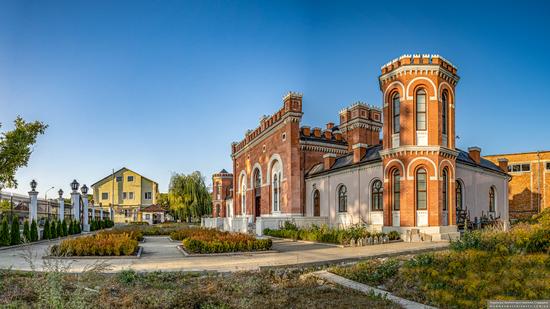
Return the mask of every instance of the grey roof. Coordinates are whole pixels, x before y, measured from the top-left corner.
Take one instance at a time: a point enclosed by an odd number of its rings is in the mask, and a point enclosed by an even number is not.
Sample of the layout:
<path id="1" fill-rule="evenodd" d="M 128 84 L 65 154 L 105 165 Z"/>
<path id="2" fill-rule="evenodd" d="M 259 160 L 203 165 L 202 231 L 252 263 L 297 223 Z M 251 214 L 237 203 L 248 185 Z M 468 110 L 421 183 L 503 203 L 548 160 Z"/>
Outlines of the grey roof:
<path id="1" fill-rule="evenodd" d="M 227 174 L 228 172 L 224 169 L 223 169 L 218 173 L 221 174 Z"/>
<path id="2" fill-rule="evenodd" d="M 365 155 L 358 163 L 353 163 L 353 152 L 336 158 L 334 163 L 329 170 L 325 170 L 323 163 L 316 164 L 306 173 L 306 177 L 315 175 L 324 172 L 333 171 L 339 169 L 344 169 L 356 165 L 373 163 L 382 161 L 379 152 L 382 148 L 382 145 L 369 146 Z M 459 153 L 456 161 L 471 166 L 480 168 L 505 175 L 508 173 L 503 172 L 499 167 L 492 162 L 482 157 L 479 164 L 478 164 L 470 158 L 468 152 L 458 149 L 457 150 Z"/>

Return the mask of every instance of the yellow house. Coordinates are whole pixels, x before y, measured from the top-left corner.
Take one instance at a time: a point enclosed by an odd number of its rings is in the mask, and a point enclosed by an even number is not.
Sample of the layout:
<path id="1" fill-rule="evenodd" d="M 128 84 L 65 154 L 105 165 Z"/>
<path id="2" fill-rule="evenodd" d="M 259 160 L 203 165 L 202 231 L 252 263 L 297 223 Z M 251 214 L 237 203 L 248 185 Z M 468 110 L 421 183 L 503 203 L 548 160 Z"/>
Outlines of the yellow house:
<path id="1" fill-rule="evenodd" d="M 151 205 L 156 204 L 156 200 L 158 191 L 158 183 L 124 167 L 117 171 L 92 184 L 94 205 L 97 207 L 101 207 L 105 210 L 112 206 L 114 211 L 114 223 L 125 223 L 142 221 L 141 214 L 142 209 Z"/>

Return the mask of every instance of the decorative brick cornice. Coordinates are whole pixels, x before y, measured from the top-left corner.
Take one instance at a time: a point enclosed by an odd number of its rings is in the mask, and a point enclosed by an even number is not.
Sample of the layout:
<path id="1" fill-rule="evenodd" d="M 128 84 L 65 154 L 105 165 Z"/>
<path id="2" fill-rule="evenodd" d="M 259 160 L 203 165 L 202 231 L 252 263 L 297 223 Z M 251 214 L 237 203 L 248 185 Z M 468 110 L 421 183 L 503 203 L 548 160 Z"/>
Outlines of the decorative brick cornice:
<path id="1" fill-rule="evenodd" d="M 340 145 L 311 141 L 307 141 L 301 140 L 300 142 L 300 146 L 301 150 L 308 151 L 314 151 L 318 152 L 331 153 L 339 155 L 343 155 L 348 153 L 347 146 L 345 145 Z"/>
<path id="2" fill-rule="evenodd" d="M 445 158 L 454 159 L 458 156 L 459 152 L 445 147 L 437 146 L 403 146 L 395 148 L 381 150 L 379 153 L 382 159 L 398 157 L 410 155 L 426 155 L 428 154 L 439 155 Z"/>

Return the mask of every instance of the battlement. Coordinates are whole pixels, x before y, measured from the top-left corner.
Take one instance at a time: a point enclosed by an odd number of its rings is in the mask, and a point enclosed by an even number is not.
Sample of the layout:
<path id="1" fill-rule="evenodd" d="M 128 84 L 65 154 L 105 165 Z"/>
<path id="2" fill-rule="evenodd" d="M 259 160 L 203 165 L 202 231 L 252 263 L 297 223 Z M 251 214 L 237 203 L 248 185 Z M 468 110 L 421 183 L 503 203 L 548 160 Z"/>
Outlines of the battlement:
<path id="1" fill-rule="evenodd" d="M 341 114 L 351 110 L 359 107 L 363 107 L 370 110 L 375 110 L 381 112 L 382 112 L 382 109 L 379 107 L 372 105 L 359 101 L 357 101 L 349 106 L 344 108 L 340 110 L 339 114 Z"/>
<path id="2" fill-rule="evenodd" d="M 312 129 L 308 126 L 302 126 L 300 129 L 301 135 L 304 137 L 314 139 L 320 142 L 333 143 L 343 143 L 342 133 L 337 130 L 332 130 L 332 128 L 328 128 L 328 124 L 327 123 L 327 128 L 324 130 L 319 127 L 315 127 Z"/>
<path id="3" fill-rule="evenodd" d="M 260 119 L 260 125 L 252 130 L 248 129 L 245 133 L 245 138 L 239 142 L 232 143 L 232 152 L 233 154 L 239 151 L 256 138 L 276 125 L 283 119 L 289 116 L 294 116 L 294 120 L 298 121 L 302 114 L 302 99 L 303 95 L 300 93 L 290 91 L 283 98 L 283 107 L 270 116 L 268 115 L 263 115 Z"/>
<path id="4" fill-rule="evenodd" d="M 457 68 L 448 60 L 439 55 L 435 54 L 416 54 L 412 55 L 410 54 L 406 54 L 396 58 L 382 66 L 381 67 L 381 71 L 382 75 L 390 72 L 402 66 L 411 65 L 439 65 L 453 74 L 457 74 Z"/>

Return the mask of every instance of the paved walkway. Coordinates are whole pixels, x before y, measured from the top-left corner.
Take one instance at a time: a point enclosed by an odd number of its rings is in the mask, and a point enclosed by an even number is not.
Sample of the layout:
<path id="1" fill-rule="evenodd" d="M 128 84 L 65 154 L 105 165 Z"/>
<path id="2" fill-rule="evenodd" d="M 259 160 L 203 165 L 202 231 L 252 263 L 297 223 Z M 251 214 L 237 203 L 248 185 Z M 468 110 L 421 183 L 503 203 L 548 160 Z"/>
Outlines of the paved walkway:
<path id="1" fill-rule="evenodd" d="M 111 271 L 116 271 L 131 268 L 137 271 L 201 271 L 205 270 L 216 271 L 223 271 L 256 270 L 262 267 L 273 267 L 297 264 L 318 263 L 341 260 L 354 259 L 383 255 L 406 253 L 445 248 L 449 244 L 445 242 L 407 243 L 403 242 L 352 248 L 342 248 L 320 244 L 300 242 L 294 242 L 290 240 L 274 240 L 273 249 L 278 252 L 262 253 L 246 253 L 230 256 L 217 256 L 185 257 L 176 247 L 181 242 L 173 242 L 167 237 L 145 237 L 145 242 L 141 244 L 143 248 L 141 259 L 100 259 L 110 265 Z M 52 241 L 48 243 L 30 245 L 26 247 L 0 251 L 0 269 L 32 270 L 25 256 L 31 256 L 37 270 L 41 270 L 44 262 L 42 256 L 47 255 L 48 247 L 60 241 Z M 72 259 L 63 261 L 70 265 L 70 271 L 79 272 L 99 260 L 93 259 Z"/>

